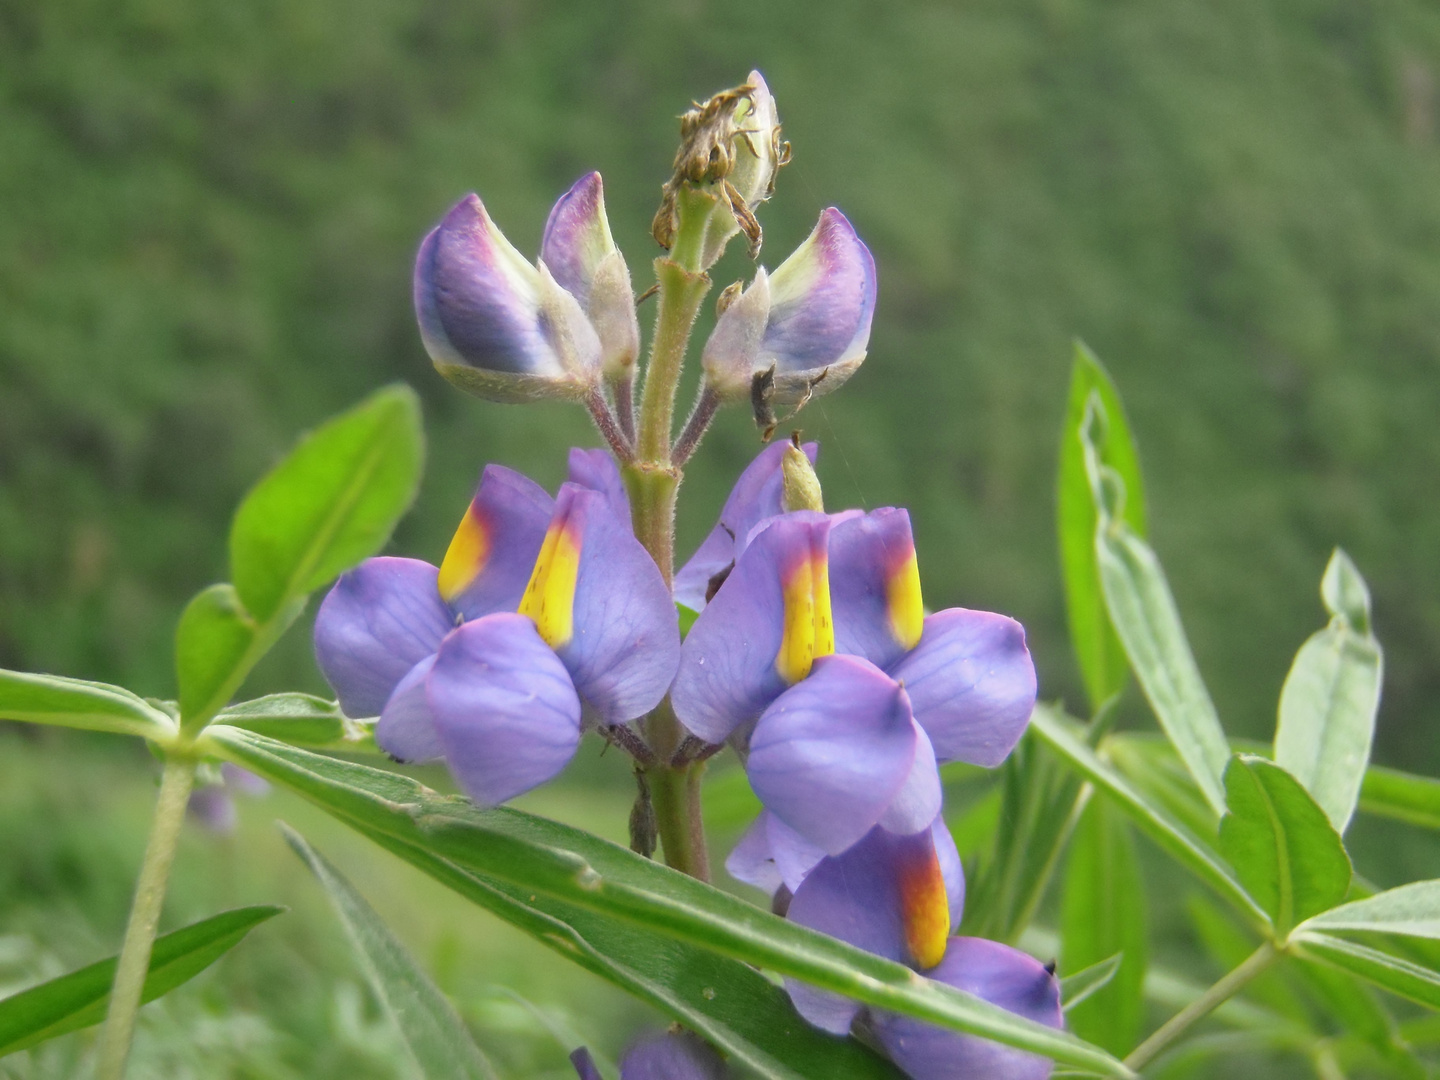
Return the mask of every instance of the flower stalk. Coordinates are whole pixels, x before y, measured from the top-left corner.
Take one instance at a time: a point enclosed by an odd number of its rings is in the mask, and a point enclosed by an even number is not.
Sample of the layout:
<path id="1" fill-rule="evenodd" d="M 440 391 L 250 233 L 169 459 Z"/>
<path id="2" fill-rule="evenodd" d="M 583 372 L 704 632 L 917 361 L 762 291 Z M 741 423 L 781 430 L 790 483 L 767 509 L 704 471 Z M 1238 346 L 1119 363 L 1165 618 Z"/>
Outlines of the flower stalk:
<path id="1" fill-rule="evenodd" d="M 196 771 L 196 758 L 182 751 L 167 754 L 156 808 L 113 985 L 106 1020 L 100 1038 L 96 1080 L 119 1080 L 123 1077 L 169 878 Z"/>

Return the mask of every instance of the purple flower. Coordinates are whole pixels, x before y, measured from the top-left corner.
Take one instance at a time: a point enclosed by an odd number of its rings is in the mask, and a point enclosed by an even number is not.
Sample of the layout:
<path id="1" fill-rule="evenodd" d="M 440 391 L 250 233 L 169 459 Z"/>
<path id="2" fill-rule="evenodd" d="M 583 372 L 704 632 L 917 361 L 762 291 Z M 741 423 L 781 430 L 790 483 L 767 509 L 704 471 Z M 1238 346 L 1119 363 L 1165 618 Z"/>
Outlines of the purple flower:
<path id="1" fill-rule="evenodd" d="M 697 1036 L 683 1029 L 674 1029 L 667 1033 L 647 1038 L 630 1049 L 620 1063 L 620 1080 L 724 1080 L 729 1074 L 721 1057 L 712 1047 Z M 570 1055 L 580 1080 L 600 1080 L 600 1075 L 587 1049 L 579 1048 Z"/>
<path id="2" fill-rule="evenodd" d="M 958 921 L 963 903 L 963 887 L 956 888 L 954 875 L 959 862 L 947 830 L 939 821 L 930 831 L 902 838 L 877 828 L 844 854 L 822 858 L 797 886 L 788 909 L 789 919 L 920 971 L 928 977 L 973 994 L 1034 1021 L 1062 1028 L 1058 983 L 1052 971 L 1024 953 L 988 939 L 948 936 L 952 920 Z M 1050 1060 L 981 1038 L 961 1034 L 871 1007 L 789 980 L 786 987 L 798 1011 L 814 1025 L 844 1035 L 858 1018 L 902 1070 L 918 1080 L 1043 1080 L 1052 1072 Z"/>
<path id="3" fill-rule="evenodd" d="M 774 369 L 771 403 L 777 407 L 796 407 L 809 397 L 840 387 L 858 368 L 865 358 L 876 299 L 876 278 L 873 258 L 844 215 L 833 207 L 825 210 L 807 240 L 771 275 L 760 267 L 751 285 L 724 310 L 701 354 L 706 386 L 725 402 L 750 398 L 755 377 Z"/>
<path id="4" fill-rule="evenodd" d="M 414 272 L 414 302 L 422 340 L 438 371 L 462 389 L 492 400 L 519 401 L 548 397 L 581 398 L 593 390 L 601 375 L 628 372 L 638 351 L 639 337 L 628 270 L 614 244 L 605 214 L 600 176 L 594 172 L 581 179 L 555 205 L 546 228 L 541 260 L 533 266 L 500 232 L 476 194 L 468 195 L 423 239 Z"/>
<path id="5" fill-rule="evenodd" d="M 697 620 L 685 641 L 671 698 L 678 717 L 694 734 L 715 744 L 733 737 L 742 745 L 752 785 L 770 812 L 828 854 L 837 855 L 878 825 L 903 835 L 927 828 L 941 805 L 936 763 L 955 759 L 993 767 L 1005 758 L 1023 731 L 1034 704 L 1035 676 L 1020 624 L 999 615 L 956 608 L 925 616 L 908 514 L 888 507 L 867 514 L 799 512 L 773 517 L 752 528 L 727 578 Z"/>
<path id="6" fill-rule="evenodd" d="M 228 762 L 220 764 L 218 782 L 201 783 L 194 788 L 187 803 L 187 813 L 201 826 L 212 833 L 227 835 L 233 832 L 238 823 L 238 813 L 234 797 L 236 793 L 257 798 L 268 793 L 270 786 L 263 778 Z"/>
<path id="7" fill-rule="evenodd" d="M 348 716 L 380 716 L 375 735 L 380 747 L 402 761 L 444 758 L 463 789 L 480 804 L 496 805 L 554 777 L 574 755 L 583 729 L 582 716 L 606 725 L 624 723 L 649 711 L 664 697 L 678 662 L 679 639 L 674 607 L 660 571 L 631 531 L 624 489 L 613 461 L 604 452 L 571 450 L 570 479 L 553 499 L 532 481 L 506 468 L 489 466 L 439 568 L 415 559 L 375 557 L 341 578 L 321 606 L 315 625 L 316 659 Z"/>

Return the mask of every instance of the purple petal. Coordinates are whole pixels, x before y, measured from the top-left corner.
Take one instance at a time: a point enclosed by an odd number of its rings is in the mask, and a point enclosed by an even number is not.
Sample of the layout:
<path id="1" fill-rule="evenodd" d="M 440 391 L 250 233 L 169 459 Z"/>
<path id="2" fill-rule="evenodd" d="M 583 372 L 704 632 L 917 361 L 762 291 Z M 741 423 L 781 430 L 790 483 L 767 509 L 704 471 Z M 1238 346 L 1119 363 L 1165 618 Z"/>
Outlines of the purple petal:
<path id="1" fill-rule="evenodd" d="M 566 375 L 560 359 L 543 332 L 537 271 L 504 237 L 489 217 L 479 198 L 473 193 L 459 202 L 424 240 L 417 257 L 414 279 L 414 301 L 423 341 L 437 367 L 468 367 L 498 373 L 560 379 Z"/>
<path id="2" fill-rule="evenodd" d="M 514 611 L 524 593 L 554 510 L 554 501 L 538 484 L 516 471 L 497 465 L 486 465 L 474 497 L 451 542 L 441 566 L 437 583 L 441 596 L 468 621 L 499 611 Z"/>
<path id="3" fill-rule="evenodd" d="M 547 221 L 541 245 L 541 257 L 559 284 L 574 296 L 583 307 L 589 305 L 591 284 L 598 266 L 615 248 L 604 206 L 602 178 L 598 172 L 591 172 L 578 180 L 554 205 Z"/>
<path id="4" fill-rule="evenodd" d="M 919 642 L 923 613 L 910 519 L 905 509 L 883 508 L 837 522 L 832 528 L 829 547 L 831 592 L 837 651 L 861 656 L 886 669 Z"/>
<path id="5" fill-rule="evenodd" d="M 437 568 L 417 560 L 380 556 L 341 576 L 319 608 L 314 627 L 314 647 L 319 668 L 336 692 L 343 711 L 351 717 L 378 716 L 399 681 L 420 660 L 436 651 L 442 638 L 453 628 L 453 616 L 437 592 Z"/>
<path id="6" fill-rule="evenodd" d="M 233 833 L 238 822 L 238 813 L 233 796 L 221 785 L 210 785 L 195 788 L 189 796 L 186 809 L 189 816 L 204 829 L 212 833 L 223 836 Z"/>
<path id="7" fill-rule="evenodd" d="M 426 684 L 432 716 L 449 768 L 466 793 L 480 805 L 497 805 L 557 776 L 573 756 L 581 736 L 580 700 L 562 663 L 540 637 L 529 617 L 499 612 L 459 627 L 445 639 Z"/>
<path id="8" fill-rule="evenodd" d="M 876 1035 L 898 1067 L 917 1080 L 1046 1080 L 1053 1066 L 1048 1059 L 976 1037 L 964 1035 L 910 1018 L 878 1012 L 871 1014 Z M 1058 983 L 1053 974 L 1032 957 L 999 943 L 977 938 L 959 937 L 951 939 L 942 964 L 926 974 L 931 978 L 977 996 L 1027 1018 L 1058 1029 L 1063 1026 Z"/>
<path id="9" fill-rule="evenodd" d="M 888 671 L 907 688 L 916 720 L 924 727 L 941 762 L 957 760 L 992 768 L 1003 761 L 1023 733 L 1034 706 L 1037 681 L 1021 624 L 999 614 L 954 608 L 926 617 L 920 644 Z"/>
<path id="10" fill-rule="evenodd" d="M 269 782 L 252 772 L 229 762 L 223 762 L 220 767 L 222 781 L 229 790 L 253 797 L 260 797 L 268 794 L 271 789 Z"/>
<path id="11" fill-rule="evenodd" d="M 701 362 L 705 388 L 727 402 L 737 402 L 749 396 L 756 374 L 765 370 L 770 364 L 759 362 L 771 309 L 771 300 L 768 276 L 763 267 L 757 270 L 754 280 L 720 315 L 702 350 Z"/>
<path id="12" fill-rule="evenodd" d="M 724 1062 L 716 1050 L 697 1036 L 684 1029 L 648 1038 L 636 1044 L 620 1061 L 621 1080 L 724 1080 L 727 1074 Z"/>
<path id="13" fill-rule="evenodd" d="M 737 880 L 750 885 L 772 896 L 784 882 L 771 849 L 767 826 L 767 814 L 762 812 L 741 837 L 725 861 L 725 868 L 730 875 Z"/>
<path id="14" fill-rule="evenodd" d="M 670 593 L 654 561 L 632 533 L 629 521 L 615 516 L 605 495 L 567 482 L 562 486 L 551 530 L 562 530 L 578 556 L 571 610 L 572 624 L 570 638 L 554 646 L 581 696 L 608 724 L 628 721 L 646 713 L 660 702 L 669 688 L 679 662 L 680 644 L 677 616 Z"/>
<path id="15" fill-rule="evenodd" d="M 587 1048 L 582 1047 L 577 1049 L 570 1054 L 570 1060 L 576 1071 L 580 1080 L 602 1080 L 601 1075 L 592 1058 Z"/>
<path id="16" fill-rule="evenodd" d="M 768 445 L 743 471 L 727 499 L 716 526 L 697 551 L 675 576 L 674 593 L 676 600 L 698 612 L 706 606 L 706 593 L 713 578 L 729 569 L 744 546 L 750 533 L 758 523 L 783 512 L 781 464 L 786 446 L 783 442 Z M 802 448 L 813 464 L 818 457 L 818 443 L 804 443 Z"/>
<path id="17" fill-rule="evenodd" d="M 690 731 L 712 743 L 721 743 L 740 725 L 757 717 L 788 686 L 776 664 L 785 637 L 786 605 L 783 583 L 804 568 L 823 561 L 830 519 L 818 513 L 801 512 L 778 517 L 750 541 L 722 588 L 694 623 L 685 641 L 671 697 L 677 715 Z"/>
<path id="18" fill-rule="evenodd" d="M 827 208 L 808 239 L 770 276 L 770 316 L 758 363 L 759 369 L 775 363 L 777 398 L 783 401 L 798 399 L 812 379 L 827 370 L 824 380 L 813 385 L 812 393 L 825 393 L 845 382 L 864 359 L 876 300 L 876 278 L 873 258 L 844 215 L 834 208 Z"/>
<path id="19" fill-rule="evenodd" d="M 932 837 L 945 884 L 952 922 L 959 923 L 963 912 L 965 895 L 965 879 L 962 861 L 955 841 L 942 816 L 938 814 L 931 827 Z"/>
<path id="20" fill-rule="evenodd" d="M 620 520 L 628 523 L 632 518 L 627 492 L 618 467 L 612 454 L 605 450 L 572 448 L 569 453 L 568 464 L 568 480 L 580 486 L 599 492 L 605 496 L 611 510 Z"/>
<path id="21" fill-rule="evenodd" d="M 916 752 L 910 772 L 878 821 L 889 832 L 899 835 L 909 835 L 929 828 L 939 816 L 943 799 L 943 792 L 934 752 L 923 729 L 916 724 Z"/>
<path id="22" fill-rule="evenodd" d="M 911 774 L 919 735 L 904 691 L 878 668 L 857 657 L 831 656 L 817 660 L 810 676 L 780 696 L 760 718 L 751 739 L 747 769 L 752 785 L 767 809 L 795 830 L 833 855 L 852 846 L 878 823 Z M 918 827 L 925 828 L 938 811 L 938 775 L 931 809 Z"/>
<path id="23" fill-rule="evenodd" d="M 436 729 L 428 698 L 427 680 L 437 657 L 432 655 L 420 660 L 400 682 L 386 704 L 375 729 L 376 744 L 386 753 L 399 762 L 423 762 L 436 760 L 444 756 L 444 749 Z"/>

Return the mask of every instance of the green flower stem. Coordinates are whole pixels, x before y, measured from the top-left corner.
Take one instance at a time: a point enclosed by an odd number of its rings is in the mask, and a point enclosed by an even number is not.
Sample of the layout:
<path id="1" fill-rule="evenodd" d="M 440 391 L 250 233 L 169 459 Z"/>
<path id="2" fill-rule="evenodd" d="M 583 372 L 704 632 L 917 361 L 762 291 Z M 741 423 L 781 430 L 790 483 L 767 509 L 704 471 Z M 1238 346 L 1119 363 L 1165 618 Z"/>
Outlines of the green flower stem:
<path id="1" fill-rule="evenodd" d="M 155 812 L 110 999 L 106 1021 L 100 1038 L 96 1080 L 122 1080 L 140 1001 L 179 836 L 196 771 L 196 758 L 183 751 L 167 755 Z"/>
<path id="2" fill-rule="evenodd" d="M 640 408 L 638 458 L 641 462 L 668 465 L 676 394 L 687 345 L 700 305 L 712 284 L 707 275 L 662 256 L 655 263 L 659 291 L 655 330 L 646 371 Z"/>
<path id="3" fill-rule="evenodd" d="M 667 865 L 702 881 L 710 881 L 709 861 L 700 800 L 701 779 L 705 769 L 705 762 L 692 763 L 679 768 L 671 768 L 666 763 L 684 735 L 667 699 L 646 721 L 646 732 L 650 743 L 662 760 L 647 772 L 655 814 L 656 825 Z"/>
<path id="4" fill-rule="evenodd" d="M 1204 994 L 1164 1024 L 1125 1059 L 1124 1064 L 1138 1073 L 1192 1027 L 1236 994 L 1271 965 L 1283 953 L 1273 942 L 1265 941 L 1247 959 L 1208 989 Z"/>

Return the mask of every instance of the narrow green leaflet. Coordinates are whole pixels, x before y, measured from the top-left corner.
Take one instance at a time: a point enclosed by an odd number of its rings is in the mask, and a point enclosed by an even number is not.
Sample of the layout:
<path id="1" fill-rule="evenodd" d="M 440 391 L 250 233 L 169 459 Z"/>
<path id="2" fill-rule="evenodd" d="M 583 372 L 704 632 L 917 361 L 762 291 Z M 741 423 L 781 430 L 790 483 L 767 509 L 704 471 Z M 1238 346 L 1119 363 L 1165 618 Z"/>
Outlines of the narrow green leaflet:
<path id="1" fill-rule="evenodd" d="M 1061 978 L 1060 985 L 1063 1010 L 1067 1013 L 1076 1006 L 1086 1001 L 1109 984 L 1119 970 L 1123 957 L 1118 953 L 1101 961 Z"/>
<path id="2" fill-rule="evenodd" d="M 798 926 L 588 833 L 506 808 L 481 810 L 462 798 L 439 796 L 403 776 L 309 753 L 235 728 L 218 726 L 209 732 L 209 749 L 303 795 L 369 834 L 381 833 L 453 863 L 460 869 L 607 917 L 632 923 L 674 940 L 799 979 L 869 1004 L 996 1040 L 1108 1075 L 1127 1076 L 1130 1071 L 1110 1055 L 1069 1035 L 1026 1020 L 972 996 L 918 978 L 909 969 Z"/>
<path id="3" fill-rule="evenodd" d="M 170 716 L 129 691 L 117 686 L 51 675 L 0 670 L 0 719 L 61 726 L 163 739 L 175 734 L 175 724 Z"/>
<path id="4" fill-rule="evenodd" d="M 112 957 L 0 1000 L 0 1057 L 102 1021 L 115 974 L 117 959 Z M 142 995 L 142 1003 L 154 1000 L 198 974 L 241 941 L 251 929 L 285 910 L 275 906 L 255 906 L 228 911 L 156 938 Z"/>
<path id="5" fill-rule="evenodd" d="M 1292 940 L 1298 944 L 1303 955 L 1319 959 L 1341 970 L 1364 979 L 1388 991 L 1434 1009 L 1440 1009 L 1440 974 L 1410 961 L 1358 943 L 1316 931 L 1304 930 L 1293 936 Z"/>
<path id="6" fill-rule="evenodd" d="M 1061 921 L 1061 971 L 1069 975 L 1118 955 L 1121 960 L 1114 978 L 1084 1005 L 1070 1012 L 1068 1026 L 1079 1036 L 1121 1057 L 1135 1047 L 1145 1015 L 1143 992 L 1147 955 L 1147 920 L 1145 890 L 1128 825 L 1110 801 L 1102 798 L 1089 801 L 1070 846 L 1065 876 Z"/>
<path id="7" fill-rule="evenodd" d="M 288 743 L 307 747 L 376 752 L 371 725 L 351 720 L 342 713 L 337 702 L 305 693 L 281 693 L 250 700 L 224 709 L 215 719 L 214 723 L 240 727 Z"/>
<path id="8" fill-rule="evenodd" d="M 1326 627 L 1309 638 L 1299 650 L 1282 689 L 1275 741 L 1275 761 L 1298 779 L 1319 803 L 1338 832 L 1344 832 L 1355 810 L 1370 753 L 1381 690 L 1383 665 L 1381 647 L 1370 632 L 1369 597 L 1365 583 L 1347 555 L 1337 547 L 1325 571 L 1321 593 L 1332 618 Z"/>
<path id="9" fill-rule="evenodd" d="M 1365 931 L 1440 939 L 1440 879 L 1411 883 L 1316 914 L 1302 926 L 1307 931 Z"/>
<path id="10" fill-rule="evenodd" d="M 256 625 L 242 605 L 233 587 L 228 584 L 217 584 L 204 589 L 192 599 L 182 614 L 176 629 L 175 660 L 180 712 L 184 720 L 209 718 L 225 704 L 256 658 L 247 658 L 257 640 Z"/>
<path id="11" fill-rule="evenodd" d="M 455 1009 L 349 881 L 292 829 L 281 824 L 286 840 L 319 880 L 328 895 L 373 990 L 396 1025 L 426 1080 L 496 1080 L 494 1070 L 477 1046 Z"/>
<path id="12" fill-rule="evenodd" d="M 1145 503 L 1136 449 L 1117 390 L 1104 366 L 1082 342 L 1075 343 L 1068 407 L 1062 432 L 1057 491 L 1059 544 L 1071 641 L 1093 711 L 1124 688 L 1128 667 L 1126 656 L 1107 614 L 1095 557 L 1096 512 L 1087 473 L 1081 430 L 1091 392 L 1097 394 L 1104 410 L 1105 424 L 1096 446 L 1100 461 L 1121 477 L 1127 494 L 1121 517 L 1136 536 L 1146 536 Z"/>
<path id="13" fill-rule="evenodd" d="M 1193 657 L 1168 583 L 1153 550 L 1129 527 L 1124 515 L 1126 492 L 1122 475 L 1102 462 L 1097 431 L 1104 408 L 1099 393 L 1092 391 L 1081 431 L 1088 480 L 1097 516 L 1094 549 L 1107 610 L 1134 672 L 1163 730 L 1217 814 L 1224 812 L 1223 774 L 1229 755 L 1223 730 Z"/>
<path id="14" fill-rule="evenodd" d="M 1371 765 L 1367 770 L 1360 792 L 1358 808 L 1367 813 L 1433 829 L 1440 829 L 1440 780 L 1415 775 L 1392 769 Z"/>
<path id="15" fill-rule="evenodd" d="M 1039 704 L 1032 715 L 1030 729 L 1061 757 L 1106 795 L 1140 830 L 1242 913 L 1258 928 L 1268 927 L 1269 919 L 1210 848 L 1163 809 L 1141 795 L 1133 785 L 1101 759 L 1091 747 L 1069 729 L 1060 715 L 1047 706 Z"/>
<path id="16" fill-rule="evenodd" d="M 1220 849 L 1251 896 L 1270 914 L 1281 936 L 1299 923 L 1342 902 L 1353 877 L 1350 861 L 1340 838 L 1321 809 L 1296 779 L 1278 766 L 1260 757 L 1236 754 L 1225 774 L 1229 812 L 1220 823 Z"/>
<path id="17" fill-rule="evenodd" d="M 418 400 L 412 390 L 402 385 L 383 389 L 303 438 L 294 451 L 250 492 L 236 513 L 230 536 L 231 571 L 241 602 L 259 624 L 269 621 L 286 604 L 312 591 L 381 548 L 416 494 L 423 463 L 423 437 Z"/>
<path id="18" fill-rule="evenodd" d="M 1111 765 L 1130 781 L 1143 796 L 1166 811 L 1197 836 L 1213 847 L 1218 837 L 1219 819 L 1163 734 L 1156 732 L 1127 732 L 1106 737 L 1103 750 Z"/>

